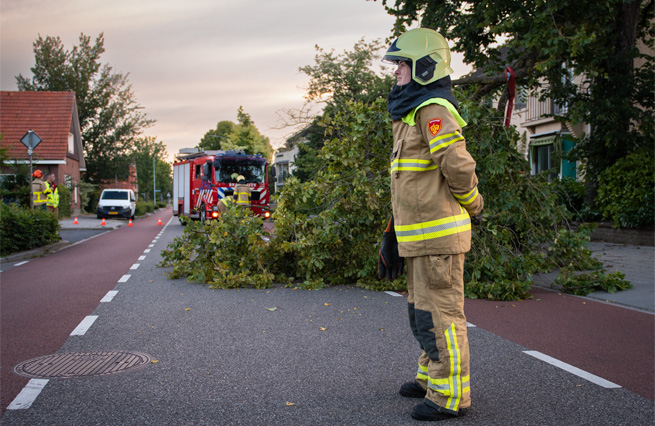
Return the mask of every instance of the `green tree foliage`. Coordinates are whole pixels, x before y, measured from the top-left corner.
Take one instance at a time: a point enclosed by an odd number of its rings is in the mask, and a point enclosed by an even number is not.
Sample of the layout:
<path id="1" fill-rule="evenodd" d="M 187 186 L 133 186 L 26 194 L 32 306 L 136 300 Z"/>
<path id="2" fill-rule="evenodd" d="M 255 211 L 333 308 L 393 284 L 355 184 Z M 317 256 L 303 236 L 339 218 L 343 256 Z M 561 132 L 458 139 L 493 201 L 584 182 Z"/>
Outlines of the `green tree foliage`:
<path id="1" fill-rule="evenodd" d="M 352 50 L 337 54 L 333 51 L 328 52 L 316 45 L 315 65 L 308 65 L 300 68 L 310 79 L 305 98 L 309 104 L 317 104 L 323 108 L 322 114 L 332 115 L 337 114 L 346 102 L 361 102 L 367 106 L 379 99 L 386 99 L 394 82 L 393 75 L 380 73 L 385 69 L 378 67 L 384 46 L 381 41 L 377 40 L 368 43 L 362 39 L 354 45 Z M 299 152 L 296 158 L 294 175 L 304 182 L 314 177 L 318 171 L 325 167 L 325 163 L 319 160 L 317 155 L 324 143 L 324 131 L 320 124 L 321 114 L 311 120 L 311 124 L 303 130 L 299 136 L 304 140 L 298 144 Z"/>
<path id="2" fill-rule="evenodd" d="M 100 59 L 105 50 L 102 32 L 92 45 L 90 37 L 80 34 L 79 45 L 69 50 L 65 49 L 60 37 L 38 37 L 33 46 L 35 57 L 35 66 L 31 68 L 33 78 L 27 78 L 20 74 L 15 78 L 20 91 L 75 91 L 87 169 L 86 179 L 94 183 L 113 180 L 118 172 L 118 179 L 126 179 L 130 158 L 130 153 L 134 145 L 134 138 L 155 122 L 146 116 L 137 102 L 127 75 L 114 72 L 111 66 L 101 64 Z"/>
<path id="3" fill-rule="evenodd" d="M 492 93 L 505 85 L 502 69 L 510 64 L 516 72 L 518 85 L 535 88 L 542 87 L 544 97 L 550 97 L 558 106 L 567 106 L 566 121 L 591 124 L 591 132 L 577 143 L 577 157 L 586 159 L 587 178 L 593 187 L 599 174 L 619 159 L 638 149 L 655 150 L 655 100 L 652 90 L 655 85 L 655 65 L 652 54 L 655 18 L 653 1 L 610 0 L 601 2 L 593 0 L 557 0 L 553 1 L 527 0 L 438 1 L 428 0 L 381 0 L 388 12 L 396 17 L 395 32 L 399 33 L 418 20 L 422 26 L 435 29 L 452 42 L 452 50 L 464 53 L 465 61 L 487 73 L 461 79 L 453 84 L 479 84 L 476 96 Z M 651 49 L 649 54 L 640 53 L 637 48 L 640 43 Z M 581 76 L 582 85 L 575 85 L 572 76 Z"/>
<path id="4" fill-rule="evenodd" d="M 631 154 L 619 160 L 613 165 L 601 173 L 599 177 L 599 186 L 598 203 L 604 216 L 612 219 L 618 226 L 630 228 L 653 228 L 655 217 L 655 172 L 654 165 L 655 159 L 652 151 L 643 150 Z"/>
<path id="5" fill-rule="evenodd" d="M 224 277 L 217 282 L 229 282 L 233 285 L 251 285 L 252 280 L 266 282 L 274 275 L 278 282 L 294 282 L 301 288 L 315 289 L 330 285 L 353 283 L 369 289 L 405 289 L 405 276 L 393 282 L 381 281 L 377 278 L 377 253 L 382 232 L 391 214 L 389 160 L 392 136 L 385 100 L 379 100 L 368 106 L 360 102 L 344 102 L 339 114 L 332 116 L 324 115 L 321 125 L 325 129 L 326 142 L 318 157 L 327 165 L 312 181 L 302 182 L 294 177 L 287 180 L 274 214 L 275 234 L 261 257 L 220 269 L 218 265 L 236 249 L 230 245 L 207 245 L 214 233 L 186 235 L 171 246 L 170 265 L 176 268 L 176 276 L 188 276 L 192 281 L 209 282 L 216 270 L 231 271 L 230 279 Z M 569 214 L 565 206 L 557 203 L 558 196 L 547 175 L 530 176 L 529 165 L 515 147 L 519 137 L 515 130 L 501 126 L 500 113 L 465 100 L 462 104 L 462 116 L 471 123 L 466 128 L 467 146 L 476 160 L 480 192 L 485 195 L 486 205 L 483 223 L 473 229 L 473 249 L 468 253 L 465 273 L 466 291 L 469 297 L 510 300 L 528 297 L 533 274 L 563 267 L 567 271 L 580 269 L 600 271 L 601 264 L 592 258 L 587 245 L 592 227 L 583 227 L 576 233 L 568 227 Z M 229 233 L 255 235 L 261 232 L 261 225 L 246 229 L 228 215 L 222 220 L 231 220 Z M 561 279 L 569 283 L 571 275 Z M 576 288 L 575 282 L 565 288 Z"/>
<path id="6" fill-rule="evenodd" d="M 273 151 L 269 138 L 262 135 L 255 125 L 250 115 L 244 111 L 241 105 L 237 112 L 237 124 L 230 121 L 220 121 L 215 129 L 207 131 L 198 145 L 199 148 L 206 150 L 241 150 L 248 154 L 260 154 L 271 161 Z"/>
<path id="7" fill-rule="evenodd" d="M 148 194 L 148 200 L 153 200 L 153 159 L 155 163 L 155 180 L 156 188 L 165 198 L 167 193 L 172 193 L 172 167 L 166 160 L 166 147 L 163 142 L 159 141 L 152 137 L 143 137 L 136 140 L 133 156 L 136 164 L 137 172 L 138 187 L 140 192 Z M 159 194 L 156 198 L 159 199 Z"/>

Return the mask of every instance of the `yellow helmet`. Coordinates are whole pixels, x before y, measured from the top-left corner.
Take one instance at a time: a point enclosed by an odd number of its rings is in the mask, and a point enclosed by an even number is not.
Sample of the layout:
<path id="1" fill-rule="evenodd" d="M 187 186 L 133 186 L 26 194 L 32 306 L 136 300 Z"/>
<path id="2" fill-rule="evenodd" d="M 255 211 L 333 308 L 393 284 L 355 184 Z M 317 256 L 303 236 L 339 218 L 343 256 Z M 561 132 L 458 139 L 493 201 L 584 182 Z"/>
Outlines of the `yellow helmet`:
<path id="1" fill-rule="evenodd" d="M 239 182 L 246 179 L 245 178 L 243 175 L 239 175 L 236 179 L 237 182 Z"/>
<path id="2" fill-rule="evenodd" d="M 404 61 L 405 62 L 411 62 L 412 72 L 412 79 L 422 85 L 426 85 L 449 75 L 454 72 L 450 66 L 451 57 L 447 41 L 437 32 L 433 30 L 425 28 L 417 28 L 406 32 L 399 36 L 392 44 L 387 51 L 383 59 L 390 62 Z"/>

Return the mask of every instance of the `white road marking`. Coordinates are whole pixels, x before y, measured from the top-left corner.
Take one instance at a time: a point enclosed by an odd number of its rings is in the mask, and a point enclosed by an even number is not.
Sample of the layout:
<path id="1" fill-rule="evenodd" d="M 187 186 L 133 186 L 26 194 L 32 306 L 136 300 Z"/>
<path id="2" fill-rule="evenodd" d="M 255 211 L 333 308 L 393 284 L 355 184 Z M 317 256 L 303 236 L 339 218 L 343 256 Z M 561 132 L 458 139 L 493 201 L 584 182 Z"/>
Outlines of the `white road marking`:
<path id="1" fill-rule="evenodd" d="M 621 388 L 621 386 L 573 366 L 546 355 L 537 351 L 522 351 L 525 353 L 568 372 L 605 388 Z"/>
<path id="2" fill-rule="evenodd" d="M 70 335 L 72 336 L 77 335 L 84 335 L 96 320 L 97 320 L 98 316 L 96 315 L 90 315 L 85 318 L 77 327 Z"/>
<path id="3" fill-rule="evenodd" d="M 141 265 L 137 263 L 138 264 L 133 264 L 130 268 L 131 270 L 135 270 L 139 268 L 138 267 Z"/>
<path id="4" fill-rule="evenodd" d="M 27 263 L 30 261 L 25 261 L 17 263 L 13 266 L 19 266 Z"/>
<path id="5" fill-rule="evenodd" d="M 48 379 L 31 379 L 27 384 L 15 398 L 12 402 L 7 408 L 9 410 L 28 409 L 31 406 L 38 396 L 42 390 L 49 381 Z"/>
<path id="6" fill-rule="evenodd" d="M 392 296 L 402 297 L 402 295 L 392 291 L 385 291 L 384 293 L 388 294 Z"/>
<path id="7" fill-rule="evenodd" d="M 154 244 L 151 244 L 147 247 L 152 248 L 154 247 Z"/>
<path id="8" fill-rule="evenodd" d="M 467 323 L 467 327 L 472 328 L 476 328 L 477 326 L 468 322 Z"/>
<path id="9" fill-rule="evenodd" d="M 146 259 L 146 256 L 142 256 L 144 255 L 141 256 L 137 259 L 141 261 Z"/>
<path id="10" fill-rule="evenodd" d="M 131 275 L 126 275 L 128 274 L 124 275 L 118 280 L 119 283 L 123 283 L 128 281 L 130 279 Z"/>
<path id="11" fill-rule="evenodd" d="M 111 302 L 118 292 L 119 291 L 109 291 L 103 298 L 100 302 L 107 303 L 107 302 Z"/>
<path id="12" fill-rule="evenodd" d="M 144 253 L 148 253 L 152 250 L 149 249 L 146 249 L 145 248 Z"/>

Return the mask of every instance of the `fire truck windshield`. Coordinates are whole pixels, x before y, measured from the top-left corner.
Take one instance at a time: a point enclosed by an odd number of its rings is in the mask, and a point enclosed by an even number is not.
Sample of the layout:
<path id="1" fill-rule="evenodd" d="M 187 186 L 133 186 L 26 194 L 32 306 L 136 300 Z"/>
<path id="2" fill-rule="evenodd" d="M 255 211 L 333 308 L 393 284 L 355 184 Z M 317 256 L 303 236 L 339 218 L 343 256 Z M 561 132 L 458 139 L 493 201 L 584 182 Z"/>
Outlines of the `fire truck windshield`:
<path id="1" fill-rule="evenodd" d="M 265 163 L 258 161 L 252 161 L 241 159 L 234 159 L 224 158 L 215 160 L 215 173 L 216 181 L 220 183 L 236 183 L 236 179 L 232 177 L 234 174 L 244 176 L 246 183 L 264 183 L 266 179 L 266 172 Z"/>

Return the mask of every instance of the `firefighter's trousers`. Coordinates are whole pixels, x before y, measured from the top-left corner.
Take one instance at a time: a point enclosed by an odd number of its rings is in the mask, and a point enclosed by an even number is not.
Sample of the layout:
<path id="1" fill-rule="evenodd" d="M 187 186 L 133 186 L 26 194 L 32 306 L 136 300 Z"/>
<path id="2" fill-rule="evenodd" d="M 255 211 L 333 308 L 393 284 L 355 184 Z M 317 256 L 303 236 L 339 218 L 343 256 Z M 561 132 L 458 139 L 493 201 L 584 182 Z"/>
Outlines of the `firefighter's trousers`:
<path id="1" fill-rule="evenodd" d="M 457 413 L 459 409 L 470 407 L 470 392 L 469 349 L 464 311 L 464 290 L 463 275 L 465 254 L 450 254 L 448 255 L 434 255 L 406 258 L 408 269 L 408 310 L 411 329 L 423 351 L 418 361 L 417 381 L 427 390 L 426 399 L 448 412 Z"/>

